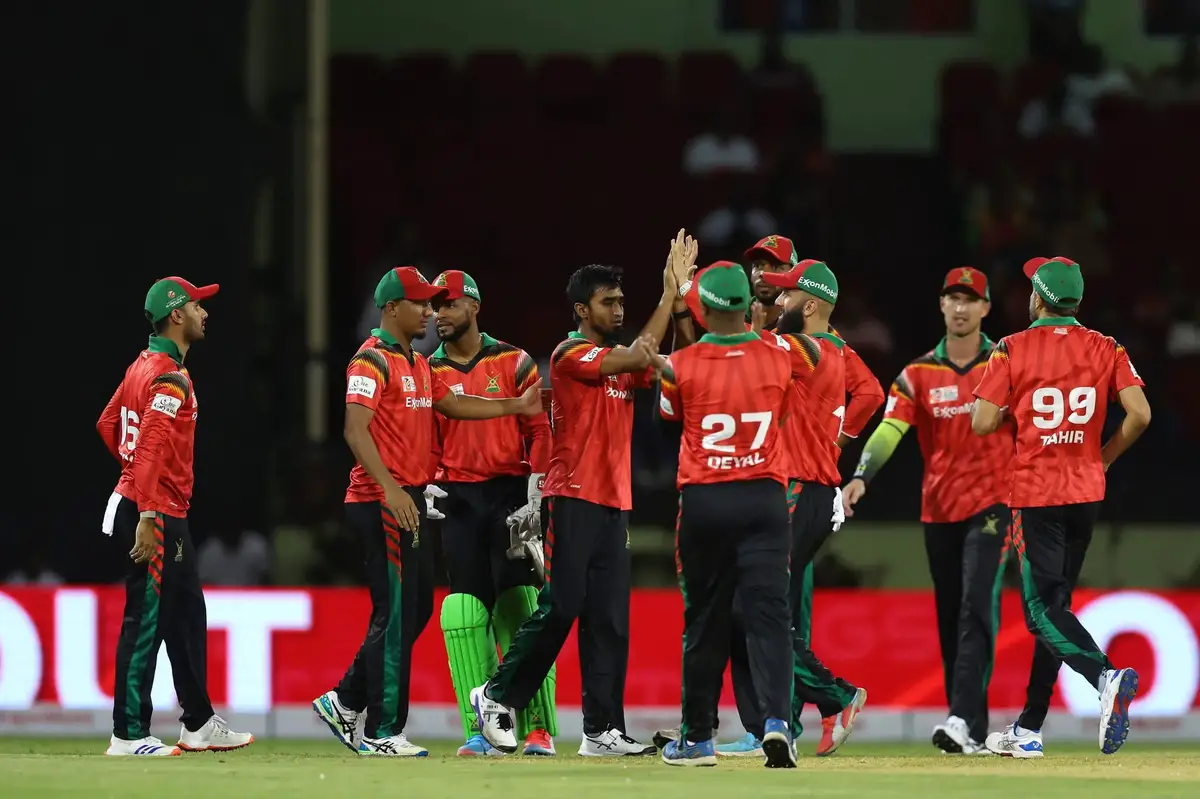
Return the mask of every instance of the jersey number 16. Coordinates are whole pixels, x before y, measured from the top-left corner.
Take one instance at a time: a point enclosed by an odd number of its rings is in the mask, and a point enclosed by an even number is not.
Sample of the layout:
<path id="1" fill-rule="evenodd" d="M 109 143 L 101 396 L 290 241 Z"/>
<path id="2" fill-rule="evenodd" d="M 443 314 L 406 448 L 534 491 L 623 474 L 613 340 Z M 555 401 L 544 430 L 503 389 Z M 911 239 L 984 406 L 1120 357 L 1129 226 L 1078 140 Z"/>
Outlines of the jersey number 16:
<path id="1" fill-rule="evenodd" d="M 122 406 L 120 409 L 120 421 L 121 425 L 119 447 L 128 447 L 129 451 L 135 449 L 139 432 L 138 425 L 140 422 L 140 416 L 134 411 Z"/>

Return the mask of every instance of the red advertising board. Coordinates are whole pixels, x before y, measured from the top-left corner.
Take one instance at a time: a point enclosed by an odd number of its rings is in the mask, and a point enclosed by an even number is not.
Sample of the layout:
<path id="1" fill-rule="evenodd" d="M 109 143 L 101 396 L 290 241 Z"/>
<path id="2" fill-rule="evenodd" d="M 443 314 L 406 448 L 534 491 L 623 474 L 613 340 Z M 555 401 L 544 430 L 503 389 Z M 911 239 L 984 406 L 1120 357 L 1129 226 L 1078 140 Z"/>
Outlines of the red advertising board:
<path id="1" fill-rule="evenodd" d="M 337 682 L 366 630 L 369 604 L 365 592 L 352 589 L 208 589 L 209 681 L 214 704 L 239 712 L 263 712 L 282 705 L 305 704 Z M 34 588 L 0 586 L 0 709 L 23 710 L 39 702 L 76 710 L 101 709 L 110 705 L 115 644 L 122 612 L 123 590 L 117 587 Z M 932 597 L 928 592 L 819 591 L 815 599 L 813 638 L 815 650 L 836 672 L 869 689 L 874 708 L 919 709 L 945 708 Z M 1140 715 L 1172 716 L 1186 713 L 1196 704 L 1200 665 L 1200 592 L 1078 592 L 1074 606 L 1088 628 L 1117 664 L 1136 666 L 1143 678 L 1137 710 Z M 638 590 L 632 599 L 631 649 L 626 698 L 629 708 L 678 705 L 680 690 L 682 603 L 677 591 Z M 1018 595 L 1005 594 L 990 698 L 994 708 L 1021 706 L 1033 644 L 1024 626 Z M 454 704 L 436 613 L 415 649 L 412 685 L 413 703 Z M 1095 715 L 1096 693 L 1063 669 L 1054 706 L 1082 715 Z M 558 661 L 558 696 L 561 705 L 578 705 L 580 693 L 577 649 L 572 636 Z"/>

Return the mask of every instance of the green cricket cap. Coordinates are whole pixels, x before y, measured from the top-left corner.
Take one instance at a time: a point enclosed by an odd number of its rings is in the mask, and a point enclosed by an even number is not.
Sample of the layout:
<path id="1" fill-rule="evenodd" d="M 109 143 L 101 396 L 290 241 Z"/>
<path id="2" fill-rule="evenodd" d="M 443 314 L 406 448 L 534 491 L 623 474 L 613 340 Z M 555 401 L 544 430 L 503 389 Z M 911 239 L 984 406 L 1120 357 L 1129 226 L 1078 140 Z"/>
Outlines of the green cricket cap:
<path id="1" fill-rule="evenodd" d="M 443 299 L 450 301 L 465 297 L 473 298 L 477 301 L 481 301 L 481 295 L 476 282 L 470 275 L 460 270 L 448 270 L 439 274 L 432 285 L 446 288 L 447 293 Z"/>
<path id="2" fill-rule="evenodd" d="M 698 279 L 698 291 L 701 303 L 710 308 L 721 311 L 744 311 L 749 308 L 751 297 L 750 285 L 744 269 L 740 265 L 727 261 L 718 261 L 706 268 Z"/>
<path id="3" fill-rule="evenodd" d="M 218 293 L 219 283 L 199 287 L 180 277 L 172 276 L 160 279 L 153 284 L 147 293 L 144 309 L 146 317 L 151 323 L 156 323 L 166 317 L 174 310 L 182 307 L 189 302 L 200 301 L 211 297 Z"/>
<path id="4" fill-rule="evenodd" d="M 429 302 L 447 292 L 447 288 L 430 285 L 416 268 L 411 266 L 403 266 L 391 269 L 381 278 L 374 292 L 374 300 L 377 308 L 384 308 L 388 302 L 407 300 L 418 303 Z"/>
<path id="5" fill-rule="evenodd" d="M 1034 290 L 1047 305 L 1056 309 L 1074 308 L 1081 302 L 1084 290 L 1084 280 L 1079 265 L 1070 259 L 1063 257 L 1056 257 L 1052 259 L 1034 258 L 1026 262 L 1023 271 L 1031 281 Z"/>
<path id="6" fill-rule="evenodd" d="M 803 291 L 836 305 L 838 294 L 838 283 L 834 274 L 824 262 L 808 259 L 798 262 L 790 271 L 783 273 L 764 273 L 761 278 L 766 284 L 782 289 Z"/>

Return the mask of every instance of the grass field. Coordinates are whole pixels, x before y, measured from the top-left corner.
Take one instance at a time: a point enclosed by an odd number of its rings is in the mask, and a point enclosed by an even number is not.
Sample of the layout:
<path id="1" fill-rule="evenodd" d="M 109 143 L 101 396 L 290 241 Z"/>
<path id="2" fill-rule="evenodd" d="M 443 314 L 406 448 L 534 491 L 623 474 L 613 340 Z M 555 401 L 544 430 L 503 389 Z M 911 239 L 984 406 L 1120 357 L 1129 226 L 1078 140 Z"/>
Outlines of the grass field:
<path id="1" fill-rule="evenodd" d="M 465 796 L 560 799 L 620 798 L 689 799 L 743 795 L 758 797 L 840 797 L 868 799 L 942 793 L 958 798 L 1027 796 L 1048 799 L 1085 796 L 1089 799 L 1164 799 L 1200 796 L 1200 745 L 1128 745 L 1116 756 L 1102 757 L 1093 747 L 1056 746 L 1040 761 L 942 756 L 929 746 L 851 744 L 832 758 L 802 757 L 798 770 L 766 770 L 758 763 L 722 761 L 718 768 L 690 769 L 665 767 L 657 758 L 596 762 L 576 758 L 570 741 L 559 742 L 564 751 L 556 759 L 504 758 L 461 760 L 453 757 L 454 745 L 436 745 L 428 758 L 416 760 L 361 760 L 332 741 L 263 741 L 237 752 L 192 754 L 178 758 L 142 759 L 103 757 L 106 740 L 0 738 L 0 797 L 113 797 L 117 799 L 203 795 L 235 798 L 400 795 L 410 799 L 436 799 Z"/>

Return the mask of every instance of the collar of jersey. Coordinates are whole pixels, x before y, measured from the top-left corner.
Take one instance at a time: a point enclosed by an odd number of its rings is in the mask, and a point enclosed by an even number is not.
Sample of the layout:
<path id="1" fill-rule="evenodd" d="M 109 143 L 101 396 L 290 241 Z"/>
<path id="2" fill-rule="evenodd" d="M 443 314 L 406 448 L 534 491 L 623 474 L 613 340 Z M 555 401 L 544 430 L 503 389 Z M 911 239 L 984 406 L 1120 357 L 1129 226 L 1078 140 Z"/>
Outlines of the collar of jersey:
<path id="1" fill-rule="evenodd" d="M 748 331 L 743 333 L 728 335 L 721 335 L 710 333 L 706 333 L 699 339 L 698 343 L 707 343 L 725 346 L 730 346 L 747 342 L 759 339 L 759 335 Z"/>
<path id="2" fill-rule="evenodd" d="M 934 356 L 941 360 L 948 360 L 948 354 L 946 348 L 947 337 L 944 336 L 934 350 Z M 989 352 L 995 344 L 981 330 L 979 353 Z"/>
<path id="3" fill-rule="evenodd" d="M 173 360 L 182 365 L 183 358 L 176 343 L 165 337 L 151 335 L 149 339 L 148 349 L 151 352 L 168 354 Z"/>
<path id="4" fill-rule="evenodd" d="M 841 338 L 834 333 L 830 332 L 826 332 L 824 333 L 815 333 L 810 335 L 815 338 L 825 339 L 835 345 L 838 349 L 842 349 L 846 343 Z"/>
<path id="5" fill-rule="evenodd" d="M 480 331 L 481 341 L 480 353 L 491 347 L 496 346 L 499 342 L 484 332 Z M 448 359 L 444 344 L 440 344 L 431 357 L 437 359 Z"/>
<path id="6" fill-rule="evenodd" d="M 1032 328 L 1046 326 L 1081 326 L 1079 322 L 1073 317 L 1043 317 L 1033 322 L 1029 327 Z"/>

